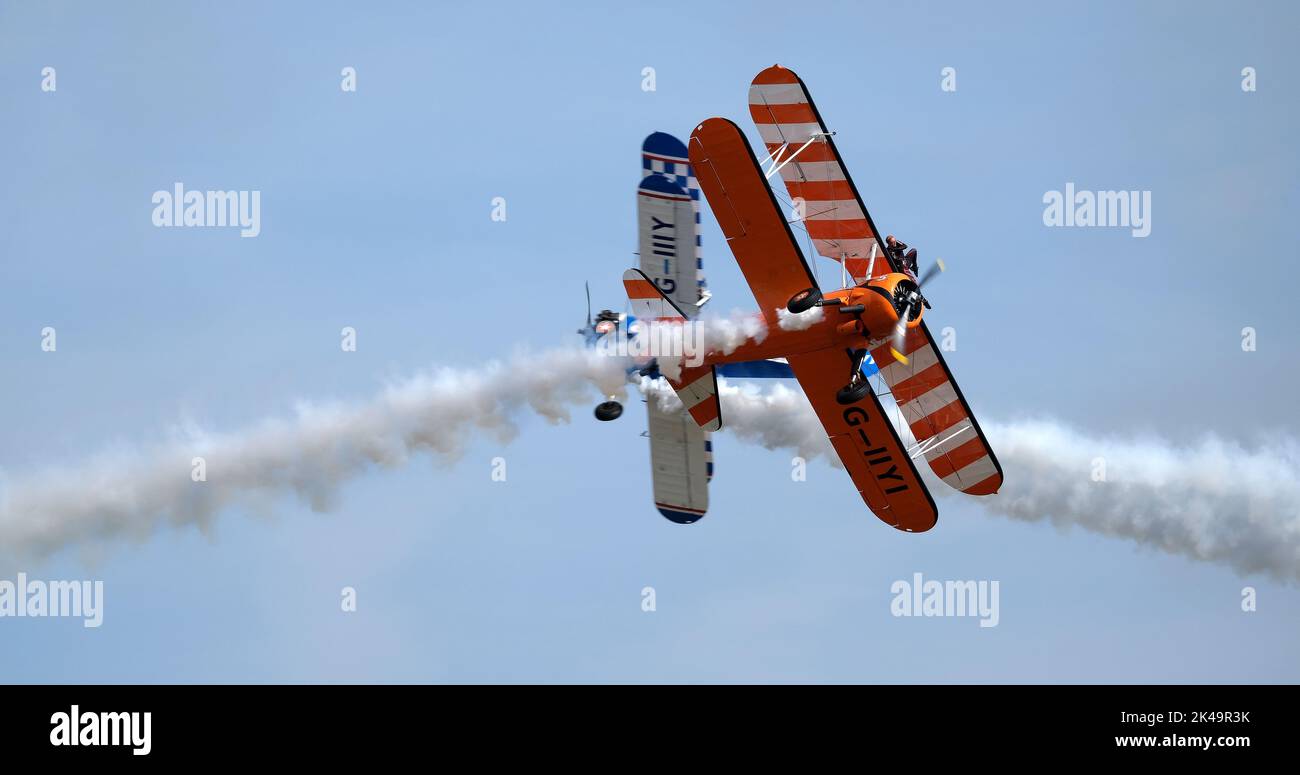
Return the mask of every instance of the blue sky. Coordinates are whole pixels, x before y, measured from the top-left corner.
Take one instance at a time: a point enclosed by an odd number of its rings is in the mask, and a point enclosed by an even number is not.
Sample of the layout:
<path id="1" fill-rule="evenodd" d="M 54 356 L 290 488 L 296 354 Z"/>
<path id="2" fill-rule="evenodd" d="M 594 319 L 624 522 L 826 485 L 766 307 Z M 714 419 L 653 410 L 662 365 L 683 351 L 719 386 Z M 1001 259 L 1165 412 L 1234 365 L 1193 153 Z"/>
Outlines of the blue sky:
<path id="1" fill-rule="evenodd" d="M 949 263 L 930 320 L 960 332 L 949 362 L 981 418 L 1054 417 L 1091 434 L 1151 434 L 1183 443 L 1212 433 L 1244 443 L 1300 435 L 1293 399 L 1297 378 L 1297 100 L 1294 6 L 1275 2 L 1212 9 L 1172 3 L 1112 4 L 1072 11 L 1038 4 L 754 4 L 690 2 L 635 5 L 431 4 L 5 4 L 1 6 L 0 275 L 0 469 L 6 477 L 160 439 L 184 420 L 222 431 L 289 414 L 298 399 L 366 399 L 389 377 L 574 341 L 588 280 L 597 306 L 622 305 L 621 272 L 635 261 L 634 200 L 640 139 L 657 129 L 685 136 L 705 116 L 730 116 L 749 132 L 745 90 L 754 73 L 777 61 L 805 78 L 878 225 Z M 286 499 L 264 514 L 230 512 L 206 535 L 185 527 L 89 556 L 76 550 L 0 572 L 105 580 L 105 626 L 89 631 L 74 620 L 0 620 L 0 681 L 1298 681 L 1300 591 L 1084 532 L 990 517 L 972 502 L 943 498 L 939 527 L 922 537 L 894 532 L 869 515 L 841 472 L 815 462 L 806 483 L 789 482 L 790 457 L 719 436 L 710 516 L 688 529 L 664 522 L 650 504 L 648 455 L 638 419 L 598 425 L 581 406 L 567 427 L 532 421 L 508 448 L 481 439 L 449 470 L 424 461 L 350 481 L 325 515 Z M 901 619 L 889 615 L 890 583 L 919 571 L 935 579 L 999 579 L 1002 622 L 989 630 L 970 619 Z M 154 229 L 150 195 L 173 185 L 262 191 L 262 234 L 250 240 L 224 229 Z M 1121 229 L 1044 228 L 1042 195 L 1065 187 L 1151 190 L 1153 227 L 1146 240 Z M 753 307 L 752 297 L 707 214 L 703 253 L 716 311 Z M 339 589 L 357 588 L 358 612 L 339 612 Z M 1259 611 L 1240 611 L 1243 585 L 1259 589 Z M 42 327 L 58 328 L 58 353 L 40 351 Z M 358 352 L 339 350 L 341 327 L 358 329 Z M 509 481 L 491 482 L 489 460 L 507 458 Z M 1241 352 L 1242 327 L 1258 329 L 1259 351 Z M 339 90 L 342 67 L 358 69 L 358 91 Z M 508 222 L 488 218 L 494 196 L 507 198 Z M 957 68 L 957 92 L 940 91 L 940 70 Z M 57 68 L 57 93 L 39 89 L 44 66 Z M 655 586 L 658 611 L 642 612 L 640 589 Z M 1258 92 L 1239 88 L 1244 66 L 1257 68 Z M 640 90 L 644 66 L 656 67 L 657 91 Z"/>

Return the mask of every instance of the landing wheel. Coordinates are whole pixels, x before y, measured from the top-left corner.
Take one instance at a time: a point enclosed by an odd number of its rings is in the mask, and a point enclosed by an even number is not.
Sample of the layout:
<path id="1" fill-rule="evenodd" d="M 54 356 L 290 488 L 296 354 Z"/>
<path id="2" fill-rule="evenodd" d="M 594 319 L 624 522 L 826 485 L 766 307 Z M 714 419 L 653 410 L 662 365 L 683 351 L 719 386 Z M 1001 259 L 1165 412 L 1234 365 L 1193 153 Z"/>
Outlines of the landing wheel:
<path id="1" fill-rule="evenodd" d="M 594 414 L 597 420 L 602 421 L 611 421 L 620 417 L 623 412 L 623 407 L 618 401 L 607 401 L 598 405 L 595 409 Z"/>
<path id="2" fill-rule="evenodd" d="M 822 294 L 817 288 L 808 288 L 793 295 L 788 302 L 787 308 L 790 313 L 796 314 L 804 312 L 816 306 L 822 299 Z"/>
<path id="3" fill-rule="evenodd" d="M 855 404 L 866 397 L 873 390 L 869 380 L 865 378 L 858 378 L 848 384 L 839 390 L 836 395 L 837 402 L 842 405 L 850 405 Z"/>

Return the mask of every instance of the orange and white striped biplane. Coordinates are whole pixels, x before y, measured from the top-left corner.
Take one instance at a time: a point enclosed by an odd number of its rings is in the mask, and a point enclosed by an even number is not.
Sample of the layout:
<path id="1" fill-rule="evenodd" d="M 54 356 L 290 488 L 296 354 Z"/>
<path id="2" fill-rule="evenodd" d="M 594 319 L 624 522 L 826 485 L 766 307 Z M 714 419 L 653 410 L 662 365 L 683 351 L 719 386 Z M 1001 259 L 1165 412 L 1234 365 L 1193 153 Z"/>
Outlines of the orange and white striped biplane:
<path id="1" fill-rule="evenodd" d="M 724 117 L 705 120 L 691 135 L 687 152 L 698 182 L 759 305 L 769 333 L 759 342 L 751 341 L 727 353 L 709 352 L 701 365 L 680 369 L 670 382 L 699 428 L 713 432 L 724 425 L 714 374 L 720 364 L 786 358 L 859 493 L 874 514 L 897 529 L 919 533 L 935 526 L 938 511 L 915 463 L 921 457 L 945 484 L 973 496 L 996 493 L 1004 478 L 996 458 L 921 316 L 930 305 L 921 292 L 932 271 L 914 279 L 882 246 L 879 232 L 803 82 L 793 71 L 775 65 L 758 73 L 749 90 L 749 108 L 767 150 L 761 163 L 740 129 Z M 840 263 L 844 288 L 823 293 L 767 180 L 779 173 L 793 202 L 802 203 L 802 223 L 817 254 Z M 623 278 L 630 300 L 648 317 L 658 305 L 664 317 L 672 317 L 672 304 L 640 270 L 632 269 Z M 871 381 L 859 368 L 869 352 L 880 368 L 879 382 L 896 403 L 899 429 L 890 420 Z M 899 430 L 912 440 L 905 444 Z"/>

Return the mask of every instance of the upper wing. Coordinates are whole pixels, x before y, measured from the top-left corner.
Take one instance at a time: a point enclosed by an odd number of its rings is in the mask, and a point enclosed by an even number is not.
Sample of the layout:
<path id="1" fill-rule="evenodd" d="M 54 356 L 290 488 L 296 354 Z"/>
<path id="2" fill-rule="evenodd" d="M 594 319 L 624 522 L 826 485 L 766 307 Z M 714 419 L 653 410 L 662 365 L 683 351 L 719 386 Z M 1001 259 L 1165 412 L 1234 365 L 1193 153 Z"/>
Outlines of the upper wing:
<path id="1" fill-rule="evenodd" d="M 683 279 L 679 291 L 683 300 L 690 294 L 688 304 L 697 307 L 700 301 L 708 297 L 702 263 L 700 188 L 689 162 L 686 146 L 674 136 L 663 132 L 653 132 L 642 143 L 642 167 L 644 175 L 661 174 L 677 185 L 690 198 L 694 227 L 690 231 L 684 225 L 679 227 L 682 239 L 690 237 L 693 242 L 693 249 L 688 250 L 683 241 L 679 254 L 683 265 L 681 275 Z M 694 277 L 690 278 L 686 270 L 694 267 Z"/>
<path id="2" fill-rule="evenodd" d="M 679 186 L 664 175 L 655 173 L 641 180 L 637 193 L 640 268 L 688 317 L 695 317 L 700 296 L 694 256 L 694 244 L 696 240 L 695 215 L 689 195 Z"/>
<path id="3" fill-rule="evenodd" d="M 754 78 L 749 91 L 750 111 L 775 166 L 792 159 L 779 169 L 792 199 L 802 199 L 805 204 L 804 222 L 818 254 L 843 263 L 855 282 L 865 281 L 874 254 L 875 264 L 870 275 L 884 274 L 887 268 L 896 270 L 880 248 L 878 232 L 802 80 L 791 70 L 775 65 L 762 71 Z"/>
<path id="4" fill-rule="evenodd" d="M 850 372 L 851 362 L 847 351 L 827 349 L 810 353 L 789 356 L 788 360 L 798 380 L 827 432 L 831 442 L 866 504 L 881 520 L 901 530 L 920 532 L 930 529 L 938 522 L 936 506 L 891 423 L 885 415 L 875 395 L 871 394 L 856 404 L 843 406 L 836 401 L 835 394 Z"/>
<path id="5" fill-rule="evenodd" d="M 996 457 L 923 321 L 919 326 L 907 330 L 903 354 L 907 357 L 907 364 L 896 360 L 890 352 L 890 344 L 887 340 L 872 349 L 873 356 L 881 365 L 880 374 L 888 385 L 918 445 L 914 454 L 924 454 L 934 472 L 949 486 L 972 495 L 983 495 L 995 493 L 1002 484 L 1003 474 Z"/>
<path id="6" fill-rule="evenodd" d="M 735 124 L 723 118 L 710 118 L 697 127 L 690 137 L 689 157 L 699 179 L 700 185 L 768 324 L 778 325 L 776 310 L 786 306 L 791 296 L 804 289 L 817 286 L 817 282 L 800 251 L 746 139 Z"/>
<path id="7" fill-rule="evenodd" d="M 712 474 L 711 443 L 708 433 L 704 431 L 683 411 L 666 411 L 660 407 L 657 397 L 651 394 L 647 400 L 648 414 L 648 429 L 655 505 L 662 515 L 673 522 L 689 524 L 699 520 L 708 509 L 708 481 Z"/>
<path id="8" fill-rule="evenodd" d="M 770 325 L 777 325 L 776 309 L 784 307 L 793 293 L 817 285 L 771 192 L 746 139 L 733 122 L 714 117 L 699 125 L 691 136 L 689 155 L 703 190 L 742 271 Z M 931 528 L 937 520 L 937 509 L 874 394 L 851 406 L 839 406 L 834 394 L 849 376 L 852 364 L 848 353 L 834 348 L 786 358 L 828 433 L 831 442 L 869 508 L 884 521 L 900 529 L 918 532 Z"/>

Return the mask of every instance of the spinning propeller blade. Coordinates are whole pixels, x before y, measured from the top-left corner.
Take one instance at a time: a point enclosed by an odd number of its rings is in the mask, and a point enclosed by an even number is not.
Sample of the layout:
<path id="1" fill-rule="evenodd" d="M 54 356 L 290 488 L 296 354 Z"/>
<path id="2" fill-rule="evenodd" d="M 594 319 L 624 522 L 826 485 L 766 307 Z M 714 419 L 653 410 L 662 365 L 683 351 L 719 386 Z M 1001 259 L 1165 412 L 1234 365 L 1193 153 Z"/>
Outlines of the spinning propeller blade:
<path id="1" fill-rule="evenodd" d="M 946 271 L 946 265 L 942 259 L 938 259 L 935 264 L 928 268 L 918 281 L 918 287 L 922 288 L 938 274 Z"/>
<path id="2" fill-rule="evenodd" d="M 917 292 L 906 303 L 893 333 L 890 352 L 896 360 L 906 365 L 909 359 L 901 352 L 905 344 L 906 329 L 912 308 L 916 302 L 925 303 L 920 291 L 933 279 L 939 274 L 946 271 L 946 266 L 942 259 L 938 259 L 919 279 L 917 283 Z"/>

